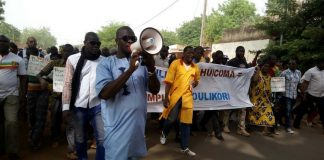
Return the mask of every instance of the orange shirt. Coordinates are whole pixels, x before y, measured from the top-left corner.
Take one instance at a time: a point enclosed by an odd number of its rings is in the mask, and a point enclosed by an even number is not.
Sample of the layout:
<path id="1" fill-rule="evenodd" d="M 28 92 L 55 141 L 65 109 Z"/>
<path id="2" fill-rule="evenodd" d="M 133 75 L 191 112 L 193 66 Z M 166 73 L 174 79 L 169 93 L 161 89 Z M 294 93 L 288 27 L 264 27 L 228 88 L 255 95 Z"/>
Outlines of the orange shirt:
<path id="1" fill-rule="evenodd" d="M 163 118 L 167 118 L 170 112 L 178 100 L 182 97 L 182 105 L 179 117 L 180 117 L 180 122 L 183 123 L 191 124 L 192 122 L 193 108 L 193 100 L 191 84 L 192 81 L 199 81 L 200 79 L 200 70 L 197 64 L 191 63 L 190 67 L 186 70 L 184 62 L 180 59 L 178 59 L 173 62 L 172 63 L 167 72 L 166 78 L 165 78 L 164 82 L 170 84 L 171 86 L 169 93 L 170 94 L 165 96 L 169 96 L 169 100 L 170 102 L 168 108 L 164 109 L 162 116 Z"/>

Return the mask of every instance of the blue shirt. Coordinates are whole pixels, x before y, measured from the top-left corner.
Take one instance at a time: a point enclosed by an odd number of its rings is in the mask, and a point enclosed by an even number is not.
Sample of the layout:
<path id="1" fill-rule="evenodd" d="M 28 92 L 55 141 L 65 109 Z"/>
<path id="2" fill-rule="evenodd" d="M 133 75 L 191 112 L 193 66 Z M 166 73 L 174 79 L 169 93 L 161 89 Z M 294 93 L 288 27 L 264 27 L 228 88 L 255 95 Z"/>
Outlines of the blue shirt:
<path id="1" fill-rule="evenodd" d="M 146 67 L 140 65 L 133 73 L 124 86 L 115 96 L 107 100 L 101 100 L 101 109 L 105 132 L 104 144 L 105 150 L 105 160 L 125 160 L 131 157 L 141 157 L 146 155 L 147 151 L 145 141 L 145 129 L 147 106 L 147 96 L 146 92 L 148 87 L 148 73 Z M 103 59 L 97 66 L 96 85 L 96 90 L 98 95 L 103 88 L 110 82 L 115 80 L 124 72 L 129 68 L 129 61 L 125 58 L 120 59 L 115 56 L 111 56 Z"/>
<path id="2" fill-rule="evenodd" d="M 295 99 L 296 99 L 297 95 L 297 88 L 301 78 L 301 72 L 298 70 L 297 69 L 293 72 L 292 70 L 288 69 L 287 69 L 283 71 L 280 76 L 283 77 L 285 77 L 285 91 L 284 96 L 288 98 Z"/>

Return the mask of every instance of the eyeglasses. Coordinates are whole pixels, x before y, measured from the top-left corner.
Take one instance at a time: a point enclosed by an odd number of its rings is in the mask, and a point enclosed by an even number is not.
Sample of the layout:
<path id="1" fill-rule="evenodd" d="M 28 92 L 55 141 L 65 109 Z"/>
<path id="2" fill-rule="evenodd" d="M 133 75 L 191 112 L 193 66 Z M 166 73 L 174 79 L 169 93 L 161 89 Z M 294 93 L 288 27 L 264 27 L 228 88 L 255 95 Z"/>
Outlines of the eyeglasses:
<path id="1" fill-rule="evenodd" d="M 96 45 L 100 46 L 101 44 L 101 42 L 99 41 L 90 41 L 89 43 L 94 46 L 95 45 Z"/>
<path id="2" fill-rule="evenodd" d="M 130 39 L 132 42 L 136 42 L 137 41 L 137 37 L 135 36 L 128 36 L 126 35 L 118 39 L 122 39 L 124 42 L 128 42 Z"/>

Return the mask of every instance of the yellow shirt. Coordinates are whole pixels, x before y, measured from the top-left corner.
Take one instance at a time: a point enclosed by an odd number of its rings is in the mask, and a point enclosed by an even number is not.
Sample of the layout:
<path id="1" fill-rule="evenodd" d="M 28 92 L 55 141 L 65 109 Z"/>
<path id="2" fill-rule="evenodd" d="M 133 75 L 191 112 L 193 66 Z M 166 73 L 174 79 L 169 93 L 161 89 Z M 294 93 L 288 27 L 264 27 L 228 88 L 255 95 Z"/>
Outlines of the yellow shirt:
<path id="1" fill-rule="evenodd" d="M 192 122 L 193 108 L 193 100 L 191 84 L 192 81 L 199 81 L 200 79 L 200 70 L 198 66 L 198 65 L 191 63 L 190 67 L 186 70 L 184 62 L 180 59 L 178 59 L 171 63 L 171 65 L 169 68 L 164 82 L 170 84 L 171 86 L 169 93 L 170 94 L 165 96 L 169 96 L 169 100 L 170 102 L 168 108 L 165 108 L 162 114 L 162 117 L 166 119 L 168 116 L 170 112 L 178 100 L 182 97 L 182 105 L 179 117 L 181 123 L 191 124 Z"/>

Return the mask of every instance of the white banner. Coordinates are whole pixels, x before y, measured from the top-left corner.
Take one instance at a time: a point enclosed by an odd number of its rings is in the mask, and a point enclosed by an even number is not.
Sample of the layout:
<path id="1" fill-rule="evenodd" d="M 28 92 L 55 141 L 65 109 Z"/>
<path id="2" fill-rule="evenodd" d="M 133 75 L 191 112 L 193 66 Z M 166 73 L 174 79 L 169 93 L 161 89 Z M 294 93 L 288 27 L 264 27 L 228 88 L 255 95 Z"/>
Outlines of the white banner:
<path id="1" fill-rule="evenodd" d="M 271 80 L 271 92 L 285 92 L 285 77 L 272 77 Z"/>
<path id="2" fill-rule="evenodd" d="M 193 94 L 194 102 L 194 110 L 215 110 L 230 109 L 250 107 L 253 105 L 250 101 L 248 93 L 250 85 L 251 78 L 253 75 L 255 68 L 250 68 L 246 69 L 214 64 L 210 63 L 198 63 L 201 71 L 201 79 L 198 86 L 194 90 Z M 161 82 L 161 87 L 160 91 L 158 95 L 152 95 L 148 93 L 148 112 L 162 112 L 163 108 L 162 99 L 164 98 L 165 86 L 163 82 L 167 72 L 167 68 L 163 68 L 157 67 L 157 74 Z"/>
<path id="3" fill-rule="evenodd" d="M 36 56 L 30 55 L 29 61 L 28 62 L 27 75 L 34 76 L 36 76 L 48 63 L 48 61 L 45 61 L 44 58 Z"/>
<path id="4" fill-rule="evenodd" d="M 53 75 L 53 91 L 56 92 L 61 92 L 63 91 L 64 77 L 64 67 L 54 67 L 53 72 L 54 70 Z"/>

